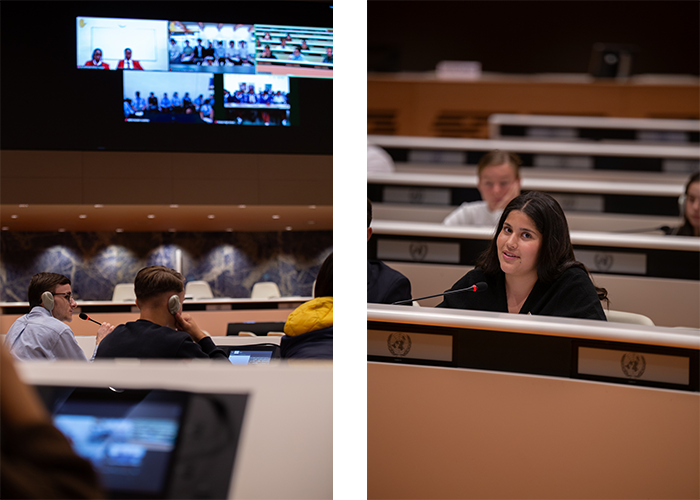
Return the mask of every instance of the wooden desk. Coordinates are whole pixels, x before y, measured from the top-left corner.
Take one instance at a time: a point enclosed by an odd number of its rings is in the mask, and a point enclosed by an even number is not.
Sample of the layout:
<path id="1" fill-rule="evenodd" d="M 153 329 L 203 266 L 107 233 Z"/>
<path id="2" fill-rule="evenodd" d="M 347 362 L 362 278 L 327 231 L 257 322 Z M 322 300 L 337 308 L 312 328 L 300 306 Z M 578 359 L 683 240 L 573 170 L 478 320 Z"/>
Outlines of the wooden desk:
<path id="1" fill-rule="evenodd" d="M 368 498 L 623 498 L 697 498 L 700 493 L 700 403 L 698 365 L 700 361 L 700 331 L 622 325 L 586 320 L 369 304 L 368 309 L 367 431 Z M 675 362 L 681 376 L 677 383 L 659 382 Z M 623 370 L 621 358 L 637 356 L 637 369 Z M 592 354 L 585 349 L 600 349 Z"/>
<path id="2" fill-rule="evenodd" d="M 283 297 L 274 299 L 235 299 L 223 298 L 184 302 L 183 311 L 192 315 L 200 328 L 209 332 L 213 336 L 225 336 L 228 322 L 261 321 L 286 321 L 288 315 L 297 307 L 313 297 Z M 73 321 L 69 324 L 75 335 L 83 335 L 94 336 L 97 328 L 97 324 L 79 319 L 78 315 L 83 311 L 96 321 L 105 322 L 115 325 L 137 320 L 140 314 L 134 303 L 117 303 L 109 301 L 78 301 L 78 308 L 74 309 Z M 1 302 L 0 333 L 6 333 L 14 321 L 29 310 L 28 302 Z"/>
<path id="3" fill-rule="evenodd" d="M 700 240 L 690 237 L 571 231 L 571 237 L 577 259 L 584 263 L 592 273 L 596 284 L 608 290 L 612 309 L 638 313 L 649 316 L 656 325 L 700 327 Z M 411 282 L 413 297 L 427 296 L 447 290 L 473 266 L 477 257 L 487 246 L 493 235 L 493 229 L 487 228 L 445 226 L 438 224 L 391 221 L 374 221 L 373 235 L 368 244 L 368 258 L 381 260 L 407 276 Z M 442 300 L 438 298 L 424 301 L 420 305 L 434 306 Z"/>

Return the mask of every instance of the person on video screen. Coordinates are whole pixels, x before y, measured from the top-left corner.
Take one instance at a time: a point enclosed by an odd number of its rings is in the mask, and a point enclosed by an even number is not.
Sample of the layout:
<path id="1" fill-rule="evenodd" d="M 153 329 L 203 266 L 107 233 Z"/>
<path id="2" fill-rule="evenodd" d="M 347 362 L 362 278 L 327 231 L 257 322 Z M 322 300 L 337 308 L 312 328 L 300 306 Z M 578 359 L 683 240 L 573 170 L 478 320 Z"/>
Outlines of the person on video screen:
<path id="1" fill-rule="evenodd" d="M 155 96 L 153 92 L 151 92 L 148 99 L 148 110 L 151 111 L 159 111 L 158 99 Z"/>
<path id="2" fill-rule="evenodd" d="M 142 98 L 139 91 L 136 91 L 135 96 L 135 98 L 133 102 L 133 106 L 136 111 L 145 111 L 147 106 L 145 99 Z"/>
<path id="3" fill-rule="evenodd" d="M 190 45 L 190 41 L 185 39 L 185 46 L 180 57 L 180 62 L 184 64 L 194 64 L 194 49 Z"/>
<path id="4" fill-rule="evenodd" d="M 301 50 L 297 47 L 295 47 L 292 54 L 290 55 L 288 59 L 292 61 L 305 61 L 304 57 L 301 54 Z"/>
<path id="5" fill-rule="evenodd" d="M 323 63 L 328 63 L 332 64 L 333 62 L 333 51 L 332 47 L 328 47 L 326 50 L 326 55 L 323 60 Z"/>
<path id="6" fill-rule="evenodd" d="M 277 59 L 276 57 L 271 51 L 270 45 L 265 45 L 264 49 L 260 57 L 262 58 L 269 59 Z"/>
<path id="7" fill-rule="evenodd" d="M 169 55 L 170 63 L 176 63 L 180 62 L 181 51 L 180 48 L 176 42 L 174 38 L 170 40 Z"/>
<path id="8" fill-rule="evenodd" d="M 206 99 L 204 103 L 200 108 L 200 118 L 204 121 L 208 123 L 213 123 L 214 113 L 212 105 L 210 99 Z"/>
<path id="9" fill-rule="evenodd" d="M 138 60 L 132 60 L 132 51 L 130 48 L 126 48 L 124 52 L 125 59 L 119 61 L 117 69 L 126 69 L 143 70 Z"/>
<path id="10" fill-rule="evenodd" d="M 102 49 L 96 48 L 93 52 L 92 59 L 86 62 L 84 66 L 87 67 L 92 67 L 102 69 L 109 69 L 109 65 L 102 61 Z"/>

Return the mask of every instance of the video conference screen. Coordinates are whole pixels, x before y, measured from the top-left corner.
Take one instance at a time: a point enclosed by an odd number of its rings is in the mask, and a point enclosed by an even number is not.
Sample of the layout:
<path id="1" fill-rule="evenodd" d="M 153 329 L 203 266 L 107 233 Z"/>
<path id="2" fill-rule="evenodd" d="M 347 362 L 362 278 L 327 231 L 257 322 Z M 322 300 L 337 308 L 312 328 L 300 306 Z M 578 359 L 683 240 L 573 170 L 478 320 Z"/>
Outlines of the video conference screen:
<path id="1" fill-rule="evenodd" d="M 332 154 L 333 108 L 333 4 L 315 1 L 222 2 L 218 1 L 184 2 L 141 1 L 137 2 L 87 2 L 70 0 L 59 2 L 3 2 L 1 23 L 3 63 L 1 105 L 3 112 L 3 149 L 16 149 L 322 154 Z M 28 64 L 27 54 L 41 54 L 41 64 Z M 32 36 L 26 37 L 26 19 L 32 19 Z M 22 40 L 22 51 L 11 49 L 15 40 Z"/>
<path id="2" fill-rule="evenodd" d="M 332 29 L 283 25 L 257 25 L 91 17 L 76 17 L 77 65 L 79 69 L 102 70 L 122 70 L 124 91 L 122 99 L 125 122 L 194 123 L 236 125 L 291 126 L 290 116 L 293 111 L 289 97 L 289 76 L 332 78 L 333 36 Z M 223 106 L 215 106 L 217 94 L 223 96 Z M 224 79 L 213 77 L 222 72 Z M 223 84 L 223 94 L 216 87 Z"/>

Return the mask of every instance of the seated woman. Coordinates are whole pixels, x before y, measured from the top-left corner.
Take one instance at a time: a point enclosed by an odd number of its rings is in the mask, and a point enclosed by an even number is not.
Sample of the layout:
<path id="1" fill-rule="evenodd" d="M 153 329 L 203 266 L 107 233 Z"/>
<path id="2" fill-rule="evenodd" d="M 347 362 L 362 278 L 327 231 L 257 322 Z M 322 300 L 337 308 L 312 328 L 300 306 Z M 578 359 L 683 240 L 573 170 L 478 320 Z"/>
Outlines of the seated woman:
<path id="1" fill-rule="evenodd" d="M 689 179 L 686 185 L 684 193 L 679 200 L 681 207 L 681 212 L 684 220 L 682 225 L 671 232 L 672 235 L 691 236 L 700 236 L 700 172 L 696 172 Z"/>
<path id="2" fill-rule="evenodd" d="M 439 307 L 554 316 L 588 319 L 607 320 L 600 301 L 607 300 L 607 290 L 594 286 L 584 265 L 575 259 L 566 218 L 559 204 L 549 195 L 538 192 L 529 192 L 515 198 L 506 206 L 497 226 L 496 234 L 489 247 L 479 258 L 475 268 L 453 285 L 452 290 L 465 288 L 482 281 L 488 283 L 488 290 L 479 293 L 465 292 L 446 295 Z"/>
<path id="3" fill-rule="evenodd" d="M 304 303 L 296 309 L 289 315 L 284 328 L 285 335 L 281 339 L 281 357 L 287 359 L 291 358 L 300 359 L 323 359 L 332 360 L 333 356 L 333 254 L 331 253 L 324 261 L 318 273 L 314 290 L 314 299 Z"/>

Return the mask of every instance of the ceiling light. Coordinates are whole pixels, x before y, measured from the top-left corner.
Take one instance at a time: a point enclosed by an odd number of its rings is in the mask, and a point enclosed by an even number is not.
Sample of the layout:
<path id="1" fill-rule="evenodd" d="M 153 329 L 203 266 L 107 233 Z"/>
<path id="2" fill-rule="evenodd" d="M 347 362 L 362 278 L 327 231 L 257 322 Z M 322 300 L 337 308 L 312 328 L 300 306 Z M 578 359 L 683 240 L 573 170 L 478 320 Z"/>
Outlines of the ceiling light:
<path id="1" fill-rule="evenodd" d="M 30 205 L 26 204 L 19 204 L 19 207 L 22 208 L 26 208 Z"/>
<path id="2" fill-rule="evenodd" d="M 80 214 L 79 217 L 81 219 L 86 219 L 87 217 L 87 215 L 85 214 Z"/>
<path id="3" fill-rule="evenodd" d="M 292 226 L 288 226 L 286 227 L 285 228 L 286 231 L 291 231 L 293 229 Z"/>
<path id="4" fill-rule="evenodd" d="M 11 216 L 12 219 L 17 219 L 18 217 L 18 215 L 14 214 L 12 215 Z"/>
<path id="5" fill-rule="evenodd" d="M 308 221 L 307 224 L 312 225 L 316 224 L 315 223 L 315 221 Z"/>
<path id="6" fill-rule="evenodd" d="M 240 209 L 246 208 L 246 205 L 244 204 L 240 204 L 242 205 L 238 205 L 238 208 L 242 208 Z"/>
<path id="7" fill-rule="evenodd" d="M 227 227 L 226 232 L 233 232 L 233 228 L 228 228 Z"/>
<path id="8" fill-rule="evenodd" d="M 95 203 L 94 208 L 102 208 L 105 206 L 101 204 L 96 204 Z"/>
<path id="9" fill-rule="evenodd" d="M 179 205 L 177 204 L 172 204 L 171 203 L 170 208 L 179 208 Z"/>
<path id="10" fill-rule="evenodd" d="M 311 209 L 315 209 L 317 208 L 316 205 L 309 205 L 309 207 L 307 208 Z"/>
<path id="11" fill-rule="evenodd" d="M 116 231 L 118 233 L 123 233 L 124 230 L 121 228 L 117 228 Z"/>
<path id="12" fill-rule="evenodd" d="M 272 219 L 276 219 L 274 220 L 280 219 L 280 215 L 272 215 Z"/>
<path id="13" fill-rule="evenodd" d="M 211 214 L 207 215 L 207 218 L 210 219 L 214 219 L 215 217 L 215 215 Z"/>
<path id="14" fill-rule="evenodd" d="M 147 218 L 152 219 L 154 219 L 156 216 L 153 214 L 149 214 L 148 213 Z"/>
<path id="15" fill-rule="evenodd" d="M 58 232 L 62 232 L 61 233 L 66 231 L 66 229 L 64 228 L 60 228 L 59 227 Z"/>
<path id="16" fill-rule="evenodd" d="M 177 231 L 176 230 L 175 228 L 171 228 L 167 230 L 172 233 Z"/>
<path id="17" fill-rule="evenodd" d="M 9 229 L 9 227 L 5 226 L 3 226 L 2 229 L 2 231 L 8 231 Z"/>

